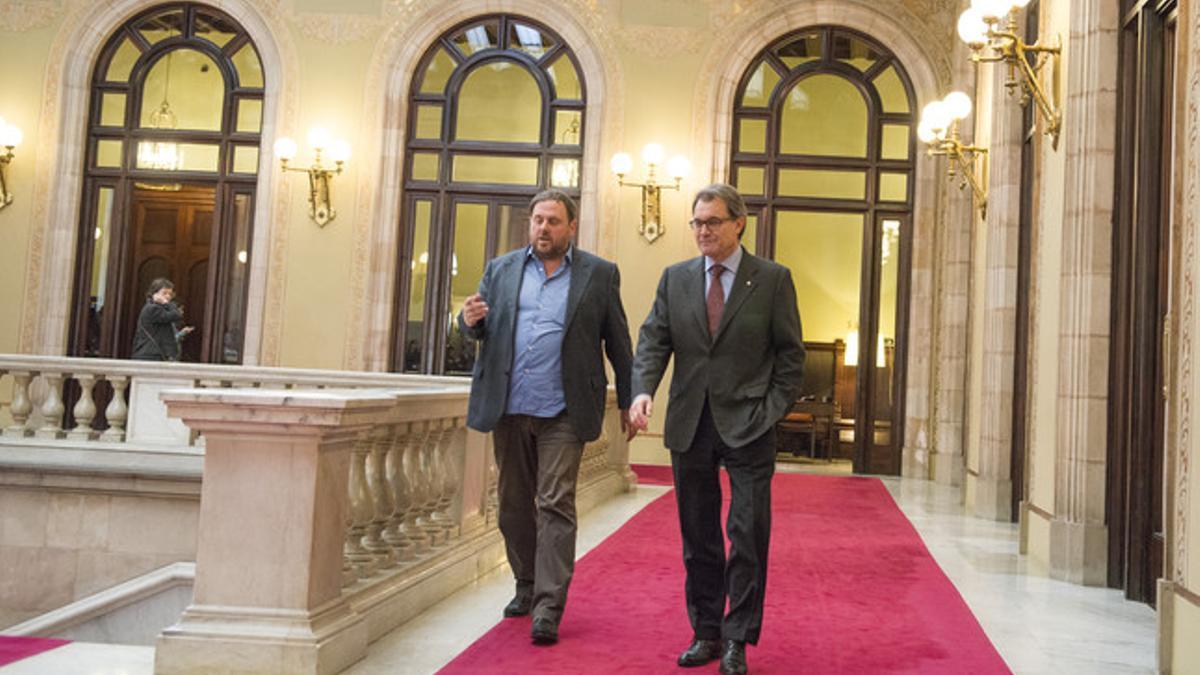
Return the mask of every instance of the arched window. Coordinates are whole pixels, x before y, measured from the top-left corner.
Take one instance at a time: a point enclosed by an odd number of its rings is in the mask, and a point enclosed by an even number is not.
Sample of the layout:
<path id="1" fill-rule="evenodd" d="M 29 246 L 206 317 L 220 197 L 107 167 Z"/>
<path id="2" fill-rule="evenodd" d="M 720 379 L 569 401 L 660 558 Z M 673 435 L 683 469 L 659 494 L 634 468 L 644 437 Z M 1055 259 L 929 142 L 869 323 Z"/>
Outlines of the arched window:
<path id="1" fill-rule="evenodd" d="M 424 54 L 412 79 L 408 110 L 401 245 L 393 320 L 392 371 L 469 374 L 474 361 L 474 347 L 453 326 L 453 315 L 466 296 L 476 291 L 486 259 L 527 244 L 529 198 L 552 185 L 579 199 L 586 88 L 574 55 L 557 34 L 531 20 L 509 14 L 475 18 L 444 33 Z"/>
<path id="2" fill-rule="evenodd" d="M 748 248 L 792 268 L 809 356 L 806 393 L 819 401 L 827 398 L 839 405 L 827 451 L 852 453 L 857 471 L 899 473 L 904 333 L 914 179 L 914 95 L 904 67 L 888 50 L 869 37 L 842 27 L 820 26 L 793 32 L 773 42 L 757 56 L 742 78 L 734 101 L 733 142 L 729 179 L 745 197 L 751 212 L 744 241 Z"/>
<path id="3" fill-rule="evenodd" d="M 241 363 L 253 212 L 263 108 L 264 78 L 259 55 L 245 30 L 223 12 L 195 3 L 162 5 L 135 16 L 108 40 L 93 70 L 84 188 L 76 261 L 70 353 L 74 355 L 128 357 L 148 282 L 162 276 L 174 281 L 177 299 L 185 308 L 185 322 L 196 329 L 182 344 L 182 361 Z"/>

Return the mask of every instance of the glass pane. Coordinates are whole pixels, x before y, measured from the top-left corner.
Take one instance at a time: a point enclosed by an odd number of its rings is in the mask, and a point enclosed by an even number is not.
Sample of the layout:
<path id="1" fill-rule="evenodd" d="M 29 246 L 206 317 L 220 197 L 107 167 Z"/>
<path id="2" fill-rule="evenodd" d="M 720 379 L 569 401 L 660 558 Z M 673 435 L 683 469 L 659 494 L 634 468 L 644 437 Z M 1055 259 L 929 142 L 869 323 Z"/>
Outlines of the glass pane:
<path id="1" fill-rule="evenodd" d="M 747 107 L 767 107 L 770 96 L 780 79 L 779 75 L 770 64 L 764 61 L 757 66 L 747 83 L 741 101 L 741 105 Z"/>
<path id="2" fill-rule="evenodd" d="M 881 155 L 882 159 L 894 159 L 905 160 L 909 158 L 909 125 L 900 125 L 884 124 L 882 134 Z"/>
<path id="3" fill-rule="evenodd" d="M 85 355 L 94 356 L 99 355 L 99 341 L 107 296 L 106 291 L 110 243 L 112 239 L 112 221 L 114 198 L 114 188 L 102 187 L 97 192 L 91 281 L 90 285 L 87 336 L 85 350 Z"/>
<path id="4" fill-rule="evenodd" d="M 761 167 L 752 167 L 742 166 L 737 168 L 736 181 L 736 186 L 743 195 L 762 195 L 764 192 L 764 182 L 765 170 Z"/>
<path id="5" fill-rule="evenodd" d="M 439 178 L 440 159 L 438 154 L 434 153 L 414 153 L 413 158 L 412 179 L 420 181 L 432 181 L 436 182 Z"/>
<path id="6" fill-rule="evenodd" d="M 579 185 L 579 160 L 575 159 L 555 158 L 552 163 L 551 176 L 551 185 L 555 187 L 566 188 L 577 188 Z"/>
<path id="7" fill-rule="evenodd" d="M 123 142 L 119 140 L 102 139 L 97 142 L 96 161 L 96 166 L 102 168 L 121 168 L 122 164 L 122 156 Z"/>
<path id="8" fill-rule="evenodd" d="M 517 204 L 500 204 L 500 210 L 498 244 L 497 255 L 502 254 L 528 245 L 529 211 L 527 204 L 519 203 Z"/>
<path id="9" fill-rule="evenodd" d="M 136 61 L 141 55 L 140 49 L 127 37 L 121 41 L 110 62 L 106 76 L 106 80 L 112 82 L 126 82 Z"/>
<path id="10" fill-rule="evenodd" d="M 553 64 L 547 69 L 554 86 L 557 99 L 582 100 L 582 89 L 578 75 L 574 65 L 568 56 L 565 54 L 555 60 Z"/>
<path id="11" fill-rule="evenodd" d="M 443 316 L 449 323 L 445 359 L 445 372 L 462 374 L 471 372 L 475 357 L 475 343 L 461 334 L 453 318 L 455 313 L 468 296 L 476 292 L 482 275 L 485 261 L 487 234 L 488 208 L 486 204 L 459 203 L 455 205 L 454 224 L 454 245 L 450 266 L 450 290 L 449 306 Z"/>
<path id="12" fill-rule="evenodd" d="M 243 133 L 258 133 L 261 129 L 261 124 L 263 103 L 261 99 L 252 99 L 244 98 L 239 100 L 236 127 L 236 131 Z"/>
<path id="13" fill-rule="evenodd" d="M 868 108 L 865 100 L 853 84 L 839 76 L 827 74 L 819 74 L 800 80 L 788 94 L 781 114 L 780 147 L 781 153 L 829 156 L 866 157 Z"/>
<path id="14" fill-rule="evenodd" d="M 232 22 L 212 14 L 198 10 L 195 17 L 194 26 L 195 36 L 206 40 L 222 48 L 237 35 L 237 28 Z"/>
<path id="15" fill-rule="evenodd" d="M 880 177 L 880 199 L 884 201 L 903 202 L 907 200 L 907 187 L 908 183 L 907 174 L 903 173 L 882 173 Z"/>
<path id="16" fill-rule="evenodd" d="M 517 23 L 511 24 L 509 44 L 510 48 L 525 52 L 534 58 L 539 59 L 552 47 L 556 44 L 553 38 L 532 27 Z"/>
<path id="17" fill-rule="evenodd" d="M 244 337 L 244 305 L 250 265 L 250 226 L 253 216 L 253 198 L 251 194 L 239 193 L 234 196 L 233 208 L 234 242 L 235 258 L 231 267 L 226 293 L 226 307 L 223 325 L 221 362 L 226 363 L 241 363 Z"/>
<path id="18" fill-rule="evenodd" d="M 421 360 L 426 288 L 428 280 L 429 258 L 429 237 L 432 213 L 432 200 L 417 200 L 414 204 L 413 218 L 413 239 L 412 256 L 410 262 L 410 281 L 404 355 L 404 372 L 421 371 Z"/>
<path id="19" fill-rule="evenodd" d="M 483 183 L 523 185 L 538 185 L 538 159 L 534 157 L 514 157 L 471 155 L 459 155 L 454 158 L 452 173 L 452 182 Z"/>
<path id="20" fill-rule="evenodd" d="M 427 68 L 421 82 L 420 93 L 426 94 L 439 94 L 444 93 L 445 85 L 456 66 L 455 62 L 444 48 L 439 47 L 436 51 Z"/>
<path id="21" fill-rule="evenodd" d="M 758 216 L 755 214 L 748 214 L 746 218 L 746 226 L 743 232 L 741 242 L 744 248 L 752 254 L 757 255 L 757 234 Z"/>
<path id="22" fill-rule="evenodd" d="M 580 145 L 580 131 L 582 116 L 581 110 L 556 110 L 555 115 L 555 143 L 563 145 Z"/>
<path id="23" fill-rule="evenodd" d="M 184 17 L 182 10 L 172 10 L 153 15 L 144 19 L 137 25 L 136 29 L 151 45 L 168 38 L 183 35 Z"/>
<path id="24" fill-rule="evenodd" d="M 892 387 L 896 338 L 895 325 L 899 271 L 899 235 L 901 223 L 895 219 L 883 219 L 882 224 L 882 246 L 880 288 L 878 315 L 879 332 L 874 345 L 874 399 L 872 409 L 874 432 L 872 441 L 881 450 L 892 444 L 892 420 L 896 395 Z M 878 457 L 889 457 L 891 452 L 870 453 Z"/>
<path id="25" fill-rule="evenodd" d="M 834 213 L 803 211 L 777 211 L 775 260 L 791 269 L 806 342 L 829 342 L 846 339 L 849 331 L 857 328 L 859 313 L 863 218 L 861 213 Z"/>
<path id="26" fill-rule="evenodd" d="M 910 112 L 908 96 L 903 84 L 894 65 L 888 67 L 878 76 L 873 81 L 882 103 L 882 110 L 886 113 L 906 113 Z"/>
<path id="27" fill-rule="evenodd" d="M 741 119 L 739 123 L 739 140 L 738 151 L 748 153 L 762 153 L 766 151 L 766 137 L 767 121 L 762 119 Z"/>
<path id="28" fill-rule="evenodd" d="M 141 142 L 138 147 L 137 168 L 142 169 L 172 170 L 217 172 L 219 168 L 219 146 L 215 144 L 179 144 L 164 142 Z M 174 152 L 174 166 L 171 165 L 171 156 Z"/>
<path id="29" fill-rule="evenodd" d="M 540 141 L 543 101 L 539 87 L 533 75 L 523 67 L 511 61 L 495 61 L 472 70 L 460 87 L 455 133 L 455 138 L 459 140 L 536 143 Z"/>
<path id="30" fill-rule="evenodd" d="M 837 199 L 866 199 L 866 173 L 862 171 L 849 171 L 802 169 L 779 169 L 777 194 L 781 196 L 810 197 Z"/>
<path id="31" fill-rule="evenodd" d="M 155 63 L 144 80 L 142 105 L 138 125 L 143 128 L 178 129 L 220 131 L 223 117 L 225 82 L 216 63 L 206 55 L 193 49 L 178 49 L 170 52 Z"/>
<path id="32" fill-rule="evenodd" d="M 861 71 L 866 71 L 882 56 L 865 42 L 854 36 L 843 34 L 835 34 L 833 38 L 832 51 L 835 59 L 852 66 Z"/>
<path id="33" fill-rule="evenodd" d="M 483 50 L 496 48 L 498 44 L 498 21 L 491 21 L 486 23 L 474 25 L 463 30 L 451 37 L 451 41 L 459 50 L 463 54 L 468 57 Z"/>
<path id="34" fill-rule="evenodd" d="M 442 105 L 417 104 L 416 119 L 414 137 L 418 139 L 440 139 L 442 123 Z"/>
<path id="35" fill-rule="evenodd" d="M 118 127 L 125 127 L 125 119 L 126 94 L 106 92 L 102 94 L 101 101 L 100 119 L 99 123 L 101 126 Z"/>
<path id="36" fill-rule="evenodd" d="M 232 172 L 242 174 L 257 174 L 259 155 L 259 148 L 256 146 L 248 146 L 240 145 L 233 148 L 233 163 Z"/>
<path id="37" fill-rule="evenodd" d="M 799 65 L 820 59 L 821 39 L 819 33 L 814 32 L 802 35 L 778 49 L 776 53 L 780 58 L 790 69 L 794 69 Z"/>
<path id="38" fill-rule="evenodd" d="M 262 88 L 264 84 L 261 62 L 253 45 L 247 42 L 232 58 L 238 77 L 238 83 L 240 87 L 249 88 Z"/>

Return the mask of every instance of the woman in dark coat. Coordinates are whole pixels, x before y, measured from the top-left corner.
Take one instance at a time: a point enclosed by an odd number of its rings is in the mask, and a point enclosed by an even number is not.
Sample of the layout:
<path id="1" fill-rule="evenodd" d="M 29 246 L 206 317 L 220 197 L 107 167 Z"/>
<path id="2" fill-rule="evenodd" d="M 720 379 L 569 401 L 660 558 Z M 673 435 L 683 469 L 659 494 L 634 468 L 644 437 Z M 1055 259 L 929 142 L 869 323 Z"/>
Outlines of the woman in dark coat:
<path id="1" fill-rule="evenodd" d="M 191 331 L 190 326 L 178 330 L 175 326 L 183 320 L 182 310 L 173 302 L 174 294 L 173 282 L 163 278 L 152 280 L 147 293 L 147 301 L 140 313 L 135 331 L 132 358 L 136 360 L 163 361 L 177 361 L 180 353 L 179 339 Z"/>

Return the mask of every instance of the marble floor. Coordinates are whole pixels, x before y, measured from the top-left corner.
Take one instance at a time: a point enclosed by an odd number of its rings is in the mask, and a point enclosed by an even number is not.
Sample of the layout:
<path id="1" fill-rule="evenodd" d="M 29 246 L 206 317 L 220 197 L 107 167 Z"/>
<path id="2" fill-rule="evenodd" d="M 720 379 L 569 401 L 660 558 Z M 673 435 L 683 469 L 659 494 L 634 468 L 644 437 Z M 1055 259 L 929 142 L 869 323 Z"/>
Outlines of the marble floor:
<path id="1" fill-rule="evenodd" d="M 914 525 L 940 566 L 954 583 L 1009 666 L 1017 673 L 1048 674 L 1155 673 L 1155 614 L 1147 605 L 1125 601 L 1119 591 L 1083 587 L 1050 579 L 1030 571 L 1027 559 L 1017 554 L 1017 526 L 964 516 L 957 489 L 918 480 L 883 479 L 898 504 Z M 371 645 L 367 658 L 346 672 L 350 675 L 414 675 L 434 672 L 498 621 L 500 609 L 509 598 L 513 587 L 506 569 L 497 570 L 478 580 Z M 0 669 L 0 675 L 148 675 L 152 672 L 153 650 L 145 647 L 116 647 L 76 643 Z M 635 493 L 621 496 L 582 517 L 578 553 L 583 555 L 649 502 L 667 490 L 663 487 L 641 486 Z M 846 468 L 835 464 L 781 464 L 778 470 L 843 474 Z"/>

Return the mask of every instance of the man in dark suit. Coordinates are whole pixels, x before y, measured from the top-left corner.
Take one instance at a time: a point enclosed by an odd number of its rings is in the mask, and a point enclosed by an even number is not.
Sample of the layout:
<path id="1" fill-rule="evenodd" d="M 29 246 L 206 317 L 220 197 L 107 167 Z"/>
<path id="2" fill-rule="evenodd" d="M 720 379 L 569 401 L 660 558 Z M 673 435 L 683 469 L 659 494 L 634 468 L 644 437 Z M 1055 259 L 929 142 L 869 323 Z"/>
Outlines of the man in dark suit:
<path id="1" fill-rule="evenodd" d="M 631 343 L 621 298 L 619 272 L 614 264 L 571 246 L 577 225 L 576 205 L 566 193 L 546 189 L 531 200 L 529 246 L 495 258 L 487 263 L 477 294 L 467 297 L 458 319 L 462 332 L 481 342 L 474 368 L 467 425 L 482 432 L 492 432 L 499 477 L 499 526 L 505 540 L 507 556 L 516 580 L 516 595 L 504 609 L 505 617 L 533 614 L 531 637 L 535 644 L 555 643 L 574 564 L 577 523 L 575 504 L 576 482 L 584 444 L 599 437 L 603 420 L 607 385 L 602 349 L 614 369 L 622 426 L 631 439 L 634 432 L 627 419 L 630 397 Z"/>
<path id="2" fill-rule="evenodd" d="M 788 268 L 749 254 L 739 244 L 746 225 L 746 205 L 734 188 L 718 183 L 701 190 L 694 199 L 691 225 L 701 256 L 666 268 L 662 275 L 652 309 L 641 329 L 634 366 L 634 399 L 630 413 L 634 428 L 645 429 L 652 412 L 652 398 L 673 353 L 675 359 L 663 439 L 670 452 L 682 534 L 687 612 L 694 632 L 692 643 L 678 658 L 679 666 L 698 666 L 721 657 L 720 672 L 729 675 L 746 673 L 745 643 L 756 644 L 760 634 L 766 579 L 776 422 L 784 416 L 801 390 L 804 350 L 793 282 Z M 727 529 L 731 549 L 726 560 L 720 517 L 722 498 L 717 467 L 725 466 L 732 487 Z"/>

